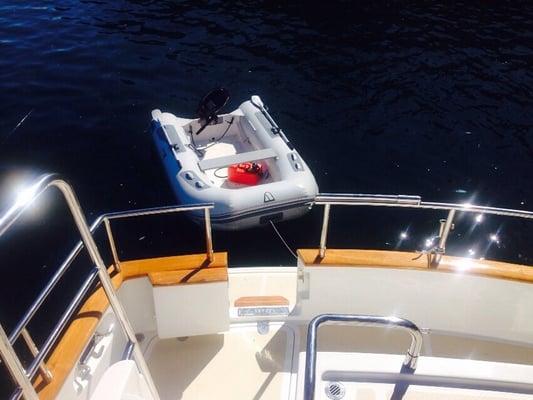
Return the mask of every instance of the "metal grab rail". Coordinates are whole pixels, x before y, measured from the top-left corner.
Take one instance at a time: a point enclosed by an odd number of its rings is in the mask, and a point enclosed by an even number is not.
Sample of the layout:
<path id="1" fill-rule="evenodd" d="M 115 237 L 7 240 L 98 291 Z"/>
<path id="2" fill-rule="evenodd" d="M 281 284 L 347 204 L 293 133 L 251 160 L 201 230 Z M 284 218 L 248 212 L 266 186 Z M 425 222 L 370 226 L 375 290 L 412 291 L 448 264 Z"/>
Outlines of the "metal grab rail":
<path id="1" fill-rule="evenodd" d="M 100 216 L 94 221 L 89 230 L 92 234 L 101 226 L 102 222 L 106 223 L 106 229 L 114 261 L 116 267 L 119 262 L 116 247 L 112 235 L 110 225 L 107 229 L 110 220 L 117 219 L 123 219 L 133 217 L 172 213 L 187 211 L 212 209 L 213 205 L 209 203 L 207 204 L 200 204 L 193 206 L 175 206 L 118 212 L 104 214 Z M 57 284 L 84 247 L 83 242 L 81 241 L 75 245 L 73 249 L 54 274 L 48 283 L 31 305 L 28 310 L 14 328 L 9 337 L 10 344 L 14 344 L 22 332 Z M 78 293 L 86 293 L 94 282 L 97 276 L 96 272 L 90 275 L 90 279 L 84 282 Z M 211 235 L 209 234 L 206 238 L 208 243 L 207 252 L 208 258 L 212 260 L 213 249 Z M 83 299 L 81 295 L 78 300 L 72 303 L 74 311 Z M 210 221 L 206 221 L 206 229 L 210 234 L 211 228 Z M 62 326 L 54 328 L 55 332 L 58 328 L 62 330 L 68 321 L 68 317 Z"/>
<path id="2" fill-rule="evenodd" d="M 45 379 L 50 379 L 50 373 L 42 362 L 94 282 L 98 274 L 98 269 L 90 273 L 73 300 L 65 311 L 40 350 L 37 349 L 26 330 L 27 325 L 84 247 L 84 241 L 79 241 L 63 262 L 28 310 L 17 324 L 8 339 L 11 347 L 22 334 L 35 358 L 30 365 L 27 371 L 22 368 L 23 375 L 14 380 L 19 384 L 19 379 L 26 375 L 30 382 L 39 368 Z M 204 211 L 206 232 L 207 256 L 209 260 L 213 260 L 213 251 L 210 218 L 209 210 L 213 208 L 213 203 L 188 206 L 172 206 L 110 213 L 99 216 L 88 229 L 90 234 L 94 233 L 104 222 L 115 266 L 119 270 L 119 260 L 109 221 L 115 219 L 121 219 L 133 217 L 189 211 L 200 210 Z M 56 178 L 56 175 L 50 174 L 42 177 L 28 189 L 23 194 L 17 201 L 0 219 L 0 237 L 8 230 L 29 205 L 49 187 L 58 185 L 54 181 L 62 181 Z M 17 399 L 25 392 L 18 390 L 11 398 Z M 29 395 L 23 394 L 28 398 L 34 398 Z M 16 357 L 14 351 L 12 356 Z M 133 344 L 130 351 L 133 351 Z"/>
<path id="3" fill-rule="evenodd" d="M 326 193 L 317 195 L 313 203 L 319 205 L 352 205 L 375 206 L 398 207 L 443 210 L 452 210 L 466 212 L 482 213 L 506 216 L 518 217 L 528 219 L 533 219 L 533 212 L 531 211 L 475 205 L 469 203 L 459 204 L 455 203 L 429 202 L 422 201 L 420 196 L 396 195 L 351 194 L 331 194 Z"/>
<path id="4" fill-rule="evenodd" d="M 411 342 L 402 365 L 401 372 L 411 374 L 415 371 L 422 344 L 422 334 L 418 327 L 412 322 L 408 320 L 395 317 L 384 317 L 364 315 L 336 314 L 322 314 L 317 316 L 309 323 L 307 336 L 306 355 L 304 382 L 304 400 L 313 400 L 315 391 L 316 375 L 317 332 L 320 325 L 326 322 L 349 323 L 354 323 L 358 326 L 375 327 L 382 327 L 407 330 L 411 337 Z M 402 398 L 395 390 L 397 397 Z M 403 387 L 398 390 L 407 389 Z"/>
<path id="5" fill-rule="evenodd" d="M 155 399 L 159 399 L 158 393 L 146 363 L 132 327 L 117 296 L 103 260 L 95 243 L 76 196 L 70 185 L 52 173 L 43 176 L 33 185 L 20 195 L 15 203 L 0 219 L 0 237 L 4 234 L 18 219 L 28 207 L 43 193 L 52 186 L 60 190 L 65 199 L 86 248 L 92 261 L 96 267 L 102 286 L 114 313 L 129 341 L 133 343 L 133 354 L 138 367 L 145 379 L 151 393 Z M 9 339 L 6 335 L 2 326 L 0 324 L 0 353 L 10 373 L 18 386 L 13 398 L 17 398 L 22 394 L 26 399 L 37 400 L 38 396 L 31 382 L 31 378 L 38 368 L 52 345 L 53 340 L 48 340 L 45 347 L 38 352 L 36 357 L 30 367 L 28 372 L 24 370 Z M 66 319 L 71 307 L 68 308 L 62 319 Z M 81 297 L 79 291 L 77 297 Z"/>
<path id="6" fill-rule="evenodd" d="M 439 237 L 439 242 L 434 251 L 434 255 L 431 265 L 438 265 L 442 256 L 445 252 L 445 248 L 449 233 L 452 228 L 454 219 L 456 212 L 464 212 L 488 214 L 521 218 L 528 219 L 533 219 L 533 212 L 529 211 L 474 205 L 468 203 L 462 204 L 435 202 L 428 202 L 422 201 L 420 196 L 396 195 L 352 194 L 339 194 L 326 193 L 317 195 L 313 204 L 320 205 L 324 205 L 324 210 L 322 227 L 320 239 L 319 254 L 321 258 L 325 258 L 327 237 L 330 217 L 331 205 L 356 206 L 369 206 L 402 208 L 421 209 L 444 210 L 448 211 L 448 215 L 442 227 Z"/>

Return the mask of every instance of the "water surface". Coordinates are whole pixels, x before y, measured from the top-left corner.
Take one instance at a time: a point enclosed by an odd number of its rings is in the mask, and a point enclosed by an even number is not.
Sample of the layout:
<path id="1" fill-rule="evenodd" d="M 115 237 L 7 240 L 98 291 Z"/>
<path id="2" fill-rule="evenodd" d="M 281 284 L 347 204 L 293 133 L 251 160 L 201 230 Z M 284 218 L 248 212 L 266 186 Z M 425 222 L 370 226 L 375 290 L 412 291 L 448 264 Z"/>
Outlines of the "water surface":
<path id="1" fill-rule="evenodd" d="M 226 111 L 230 111 L 254 94 L 260 94 L 279 124 L 312 168 L 322 192 L 418 194 L 426 200 L 468 202 L 531 210 L 533 189 L 533 7 L 527 3 L 467 3 L 457 5 L 384 3 L 370 5 L 334 2 L 321 6 L 283 5 L 269 1 L 251 3 L 212 1 L 199 6 L 194 2 L 155 1 L 63 1 L 5 1 L 0 4 L 0 166 L 2 205 L 12 198 L 11 187 L 43 171 L 59 172 L 74 184 L 90 221 L 103 212 L 176 203 L 152 147 L 147 129 L 151 109 L 158 108 L 191 118 L 202 94 L 221 84 L 233 94 Z M 51 275 L 74 240 L 72 227 L 36 211 L 23 223 L 38 227 L 36 237 L 23 227 L 2 243 L 1 256 L 5 287 L 2 291 L 2 304 L 13 304 L 13 309 L 2 307 L 2 317 L 12 321 Z M 330 247 L 422 249 L 443 214 L 333 210 Z M 529 231 L 523 222 L 488 217 L 479 225 L 471 216 L 460 219 L 450 241 L 452 253 L 533 263 Z M 185 249 L 193 244 L 200 251 L 204 243 L 199 229 L 191 225 L 176 230 L 177 221 L 158 220 L 146 226 L 124 224 L 116 227 L 121 257 L 129 258 Z M 215 249 L 229 249 L 231 265 L 274 264 L 294 262 L 270 228 L 231 235 L 215 234 Z M 320 208 L 303 219 L 278 226 L 292 248 L 318 245 Z M 62 209 L 50 198 L 46 206 L 58 217 Z M 70 279 L 82 277 L 89 263 L 84 262 Z M 11 281 L 25 276 L 24 289 L 14 287 Z M 69 297 L 65 295 L 51 302 L 57 305 Z M 399 240 L 403 231 L 409 232 L 407 240 Z M 23 240 L 23 246 L 13 244 L 16 237 Z"/>

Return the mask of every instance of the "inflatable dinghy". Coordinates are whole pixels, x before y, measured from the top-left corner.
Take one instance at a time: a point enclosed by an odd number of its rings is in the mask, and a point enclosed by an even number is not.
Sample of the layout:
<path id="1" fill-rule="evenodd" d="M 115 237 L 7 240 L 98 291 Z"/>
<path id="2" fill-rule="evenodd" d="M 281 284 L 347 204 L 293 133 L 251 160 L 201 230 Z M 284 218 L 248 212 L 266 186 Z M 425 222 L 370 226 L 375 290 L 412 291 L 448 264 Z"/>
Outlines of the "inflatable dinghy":
<path id="1" fill-rule="evenodd" d="M 230 230 L 243 229 L 298 217 L 307 212 L 318 191 L 317 183 L 308 166 L 268 113 L 259 96 L 253 96 L 236 110 L 228 114 L 216 115 L 218 111 L 227 100 L 227 92 L 223 89 L 217 89 L 204 98 L 199 107 L 199 119 L 185 119 L 157 109 L 152 111 L 152 136 L 175 194 L 181 204 L 204 203 L 215 203 L 210 216 L 213 228 Z M 197 219 L 204 218 L 202 214 L 192 216 Z"/>

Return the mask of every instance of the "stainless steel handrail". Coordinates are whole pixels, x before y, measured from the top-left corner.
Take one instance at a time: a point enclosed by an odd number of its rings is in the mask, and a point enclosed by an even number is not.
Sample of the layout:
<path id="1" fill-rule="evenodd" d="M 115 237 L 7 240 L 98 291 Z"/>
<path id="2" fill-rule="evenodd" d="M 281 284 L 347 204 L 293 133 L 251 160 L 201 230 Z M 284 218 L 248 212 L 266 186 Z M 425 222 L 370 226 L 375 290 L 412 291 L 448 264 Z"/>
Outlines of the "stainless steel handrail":
<path id="1" fill-rule="evenodd" d="M 213 208 L 213 203 L 192 205 L 161 207 L 148 209 L 109 213 L 99 216 L 88 230 L 91 235 L 100 227 L 102 222 L 105 223 L 111 249 L 116 267 L 118 268 L 118 257 L 115 245 L 110 232 L 109 221 L 113 219 L 120 219 L 133 217 L 172 213 L 186 211 L 203 210 L 206 218 L 206 229 L 207 257 L 212 261 L 213 251 L 209 210 Z M 22 370 L 27 377 L 31 380 L 39 368 L 48 375 L 48 371 L 43 369 L 43 361 L 47 354 L 92 285 L 98 275 L 97 271 L 90 274 L 48 337 L 40 350 L 35 347 L 31 349 L 35 356 L 27 371 Z M 14 329 L 8 339 L 8 343 L 12 346 L 19 337 L 24 332 L 27 325 L 84 247 L 84 243 L 80 240 L 69 254 Z M 28 206 L 48 188 L 52 186 L 61 186 L 60 180 L 53 174 L 49 174 L 40 178 L 37 182 L 24 192 L 22 197 L 0 218 L 0 237 L 13 225 Z M 15 393 L 14 398 L 18 398 L 22 395 L 31 397 L 31 394 L 26 394 L 24 389 Z M 29 385 L 22 384 L 16 380 L 21 387 Z"/>
<path id="2" fill-rule="evenodd" d="M 46 174 L 19 196 L 15 203 L 0 219 L 0 237 L 4 234 L 18 219 L 28 207 L 43 193 L 50 187 L 57 187 L 64 197 L 90 257 L 97 269 L 97 273 L 110 305 L 126 336 L 134 345 L 133 354 L 138 367 L 145 380 L 154 399 L 159 399 L 158 393 L 146 363 L 132 327 L 117 296 L 103 260 L 95 243 L 76 196 L 70 185 L 53 174 Z M 31 365 L 28 372 L 24 370 L 9 340 L 0 325 L 0 352 L 12 376 L 20 388 L 20 392 L 26 399 L 37 399 L 38 397 L 31 383 L 30 376 L 36 372 L 45 356 L 51 347 L 51 340 L 40 350 Z M 63 317 L 71 310 L 67 309 Z"/>
<path id="3" fill-rule="evenodd" d="M 122 219 L 134 217 L 156 215 L 188 211 L 203 211 L 204 215 L 206 240 L 206 255 L 209 261 L 213 261 L 212 227 L 211 228 L 210 210 L 214 207 L 213 203 L 201 203 L 193 205 L 187 205 L 160 207 L 109 213 L 102 216 L 106 225 L 107 234 L 115 265 L 119 270 L 120 266 L 120 263 L 111 231 L 109 220 Z"/>
<path id="4" fill-rule="evenodd" d="M 321 314 L 311 320 L 308 327 L 306 351 L 306 357 L 304 379 L 304 400 L 311 400 L 314 398 L 316 378 L 317 333 L 318 329 L 320 325 L 327 322 L 346 323 L 354 323 L 358 326 L 375 327 L 382 327 L 405 330 L 411 335 L 411 342 L 402 365 L 401 372 L 411 374 L 415 371 L 423 340 L 421 331 L 414 323 L 408 320 L 391 316 L 386 317 L 363 315 L 339 314 Z M 399 388 L 400 391 L 406 388 Z"/>
<path id="5" fill-rule="evenodd" d="M 419 196 L 394 195 L 345 194 L 329 194 L 325 193 L 317 195 L 313 203 L 319 205 L 355 205 L 370 206 L 393 207 L 399 207 L 441 210 L 468 212 L 490 214 L 523 218 L 529 219 L 533 219 L 533 212 L 522 210 L 475 205 L 468 203 L 459 204 L 455 203 L 431 202 L 422 201 Z"/>
<path id="6" fill-rule="evenodd" d="M 132 357 L 133 347 L 133 343 L 132 343 L 128 341 L 128 342 L 126 345 L 122 355 L 122 360 L 130 360 Z"/>
<path id="7" fill-rule="evenodd" d="M 98 275 L 97 270 L 93 270 L 86 278 L 78 291 L 63 313 L 47 338 L 41 346 L 40 350 L 32 361 L 27 369 L 27 374 L 31 380 L 33 379 L 40 365 L 59 337 L 64 328 L 77 309 L 79 305 L 88 293 Z"/>
<path id="8" fill-rule="evenodd" d="M 135 360 L 140 371 L 144 377 L 148 387 L 154 399 L 158 400 L 159 396 L 139 344 L 136 338 L 135 333 L 118 298 L 110 278 L 103 260 L 95 243 L 75 194 L 71 187 L 64 181 L 56 179 L 52 182 L 64 195 L 79 231 L 85 246 L 89 254 L 91 259 L 98 269 L 98 275 L 111 307 L 116 317 L 128 339 L 134 343 L 134 348 L 133 352 Z"/>
<path id="9" fill-rule="evenodd" d="M 27 329 L 24 328 L 21 334 L 29 349 L 33 356 L 37 357 L 39 350 L 36 345 Z M 38 367 L 43 379 L 46 383 L 50 383 L 53 377 L 52 373 L 42 360 Z"/>
<path id="10" fill-rule="evenodd" d="M 104 218 L 104 223 L 108 241 L 112 255 L 114 266 L 118 273 L 119 272 L 121 271 L 120 262 L 118 255 L 114 238 L 112 232 L 110 220 L 106 218 Z"/>
<path id="11" fill-rule="evenodd" d="M 24 395 L 26 400 L 38 400 L 38 396 L 19 359 L 12 345 L 10 344 L 2 325 L 0 323 L 0 354 L 5 364 L 7 369 L 15 382 L 16 382 L 18 386 L 14 392 L 18 395 Z"/>
<path id="12" fill-rule="evenodd" d="M 482 213 L 533 219 L 533 212 L 475 205 L 431 202 L 423 202 L 419 196 L 356 194 L 320 194 L 315 199 L 314 204 L 325 206 L 320 245 L 320 253 L 322 257 L 325 255 L 331 205 L 347 205 L 397 207 L 422 209 L 449 210 L 448 218 L 443 225 L 437 249 L 438 255 L 443 254 L 447 239 L 456 211 Z M 52 174 L 43 176 L 20 196 L 15 203 L 0 219 L 0 237 L 13 225 L 30 204 L 52 185 L 58 187 L 65 197 L 81 232 L 80 221 L 86 224 L 82 214 L 76 210 L 77 200 L 69 185 Z M 92 235 L 104 221 L 115 265 L 119 269 L 118 255 L 109 224 L 110 220 L 187 211 L 203 211 L 205 218 L 207 257 L 212 261 L 213 253 L 212 236 L 209 210 L 213 208 L 213 204 L 208 203 L 189 206 L 173 206 L 109 213 L 99 216 L 87 230 L 92 241 Z M 75 246 L 12 332 L 8 339 L 8 347 L 3 347 L 6 357 L 10 358 L 12 346 L 58 282 L 85 246 L 84 241 L 88 239 L 86 234 L 84 239 Z M 23 376 L 33 377 L 57 337 L 68 321 L 65 316 L 79 305 L 83 298 L 80 294 L 85 294 L 100 273 L 99 269 L 85 282 L 74 300 L 53 331 L 52 335 L 48 339 L 33 361 L 27 374 L 22 367 Z M 20 378 L 17 363 L 7 361 L 11 374 Z M 22 389 L 21 393 L 31 398 L 32 394 L 24 392 L 32 389 L 24 382 L 20 383 Z M 88 248 L 91 258 L 98 260 L 98 254 Z"/>
<path id="13" fill-rule="evenodd" d="M 23 213 L 34 201 L 38 197 L 51 186 L 53 182 L 57 179 L 58 175 L 54 174 L 45 174 L 38 179 L 35 183 L 27 188 L 19 194 L 14 204 L 0 218 L 0 237 L 14 224 Z"/>
<path id="14" fill-rule="evenodd" d="M 12 345 L 15 343 L 28 324 L 65 273 L 84 247 L 83 242 L 79 241 L 74 247 L 45 287 L 34 301 L 10 334 L 9 341 Z M 90 275 L 89 279 L 85 281 L 59 322 L 54 328 L 51 335 L 47 339 L 33 361 L 28 370 L 28 375 L 32 380 L 37 370 L 36 366 L 42 369 L 43 361 L 49 351 L 60 334 L 96 279 L 97 273 L 95 272 Z M 109 220 L 151 215 L 172 213 L 186 211 L 213 209 L 213 205 L 209 203 L 207 204 L 199 204 L 192 206 L 173 206 L 139 210 L 134 210 L 104 214 L 98 217 L 93 223 L 90 228 L 90 232 L 94 233 L 101 225 L 103 221 L 106 225 L 106 229 Z M 206 221 L 207 254 L 208 258 L 212 261 L 213 251 L 210 221 Z M 109 241 L 115 264 L 117 265 L 118 257 L 114 241 Z M 50 372 L 44 371 L 46 378 Z M 15 396 L 11 398 L 19 398 L 20 394 Z M 11 225 L 15 221 L 9 221 Z M 108 230 L 108 239 L 110 234 Z"/>
<path id="15" fill-rule="evenodd" d="M 153 215 L 165 214 L 177 212 L 188 211 L 202 210 L 206 209 L 211 209 L 214 207 L 213 203 L 200 203 L 192 205 L 181 205 L 175 206 L 157 207 L 144 209 L 140 209 L 116 212 L 108 213 L 104 214 L 99 218 L 118 219 L 134 217 Z"/>
<path id="16" fill-rule="evenodd" d="M 390 195 L 368 194 L 347 194 L 321 193 L 315 198 L 314 203 L 317 204 L 346 205 L 358 204 L 369 205 L 376 203 L 379 203 L 375 205 L 388 205 L 393 206 L 405 204 L 406 206 L 413 205 L 419 205 L 421 201 L 421 196 L 401 195 Z"/>
<path id="17" fill-rule="evenodd" d="M 17 340 L 21 333 L 41 306 L 65 273 L 84 247 L 81 241 L 75 245 L 73 249 L 54 274 L 50 280 L 34 301 L 10 334 L 9 339 L 12 345 Z M 99 217 L 91 226 L 90 231 L 93 232 L 98 228 L 103 218 Z"/>
<path id="18" fill-rule="evenodd" d="M 74 247 L 45 287 L 39 294 L 36 300 L 30 306 L 28 310 L 17 324 L 11 333 L 9 339 L 12 345 L 17 340 L 23 330 L 27 325 L 65 273 L 84 247 L 83 242 L 79 241 Z M 200 204 L 193 206 L 175 206 L 117 212 L 104 214 L 98 217 L 93 223 L 90 228 L 90 232 L 93 233 L 107 220 L 128 218 L 133 217 L 154 215 L 196 210 L 213 209 L 213 203 L 206 204 Z M 208 243 L 207 254 L 212 254 L 212 239 L 209 238 Z M 112 246 L 112 253 L 116 253 L 116 249 L 113 242 L 109 244 Z M 118 261 L 118 257 L 113 261 Z"/>
<path id="19" fill-rule="evenodd" d="M 325 193 L 317 195 L 313 204 L 324 206 L 323 220 L 320 238 L 319 251 L 319 257 L 325 258 L 327 237 L 329 225 L 331 206 L 335 205 L 350 206 L 368 206 L 402 208 L 421 209 L 444 210 L 448 211 L 448 216 L 444 223 L 442 234 L 440 235 L 438 244 L 435 248 L 433 257 L 430 263 L 433 266 L 438 264 L 445 251 L 446 244 L 453 222 L 456 212 L 463 212 L 487 214 L 528 219 L 533 219 L 533 212 L 529 211 L 485 206 L 473 205 L 468 203 L 460 204 L 422 201 L 420 196 L 396 195 L 354 194 L 342 194 Z"/>

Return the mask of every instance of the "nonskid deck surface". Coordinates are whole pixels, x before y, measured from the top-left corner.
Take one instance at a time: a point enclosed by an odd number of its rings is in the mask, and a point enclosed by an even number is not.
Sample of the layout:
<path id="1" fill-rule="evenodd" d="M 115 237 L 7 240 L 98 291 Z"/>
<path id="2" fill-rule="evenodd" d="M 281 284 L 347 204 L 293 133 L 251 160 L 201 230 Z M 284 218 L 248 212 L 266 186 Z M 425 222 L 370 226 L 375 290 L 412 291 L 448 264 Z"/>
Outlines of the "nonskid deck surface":
<path id="1" fill-rule="evenodd" d="M 162 400 L 171 399 L 301 399 L 305 354 L 305 324 L 272 323 L 252 323 L 235 325 L 226 333 L 160 340 L 154 332 L 145 342 L 145 356 Z M 405 337 L 394 332 L 383 334 L 372 328 L 355 330 L 349 327 L 327 326 L 321 333 L 318 350 L 316 399 L 327 399 L 326 391 L 329 381 L 340 382 L 351 399 L 364 400 L 389 400 L 395 384 L 364 380 L 367 372 L 387 371 L 393 376 L 399 369 L 403 358 L 400 354 L 406 345 Z M 482 377 L 486 371 L 504 372 L 498 377 L 505 381 L 517 371 L 517 380 L 533 368 L 529 365 L 520 365 L 532 360 L 533 350 L 514 346 L 452 337 L 436 336 L 424 350 L 417 373 L 422 376 L 441 375 L 449 379 L 457 371 L 475 376 L 479 373 Z M 451 398 L 468 400 L 487 399 L 509 400 L 532 399 L 531 395 L 494 390 L 485 390 L 457 387 L 440 387 L 433 385 L 410 385 L 404 400 L 447 399 Z M 456 347 L 461 351 L 472 345 L 472 356 L 477 360 L 464 360 L 454 357 Z M 390 351 L 386 354 L 373 353 L 376 349 Z M 500 359 L 497 364 L 479 359 Z M 501 363 L 501 356 L 514 365 Z"/>
<path id="2" fill-rule="evenodd" d="M 228 332 L 221 334 L 162 340 L 154 338 L 148 346 L 146 352 L 147 361 L 162 399 L 290 399 L 290 379 L 292 363 L 293 333 L 279 325 L 271 325 L 267 331 L 259 332 L 255 323 L 253 325 L 233 328 Z"/>

